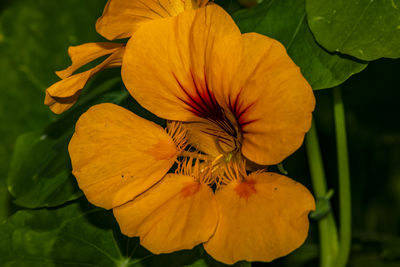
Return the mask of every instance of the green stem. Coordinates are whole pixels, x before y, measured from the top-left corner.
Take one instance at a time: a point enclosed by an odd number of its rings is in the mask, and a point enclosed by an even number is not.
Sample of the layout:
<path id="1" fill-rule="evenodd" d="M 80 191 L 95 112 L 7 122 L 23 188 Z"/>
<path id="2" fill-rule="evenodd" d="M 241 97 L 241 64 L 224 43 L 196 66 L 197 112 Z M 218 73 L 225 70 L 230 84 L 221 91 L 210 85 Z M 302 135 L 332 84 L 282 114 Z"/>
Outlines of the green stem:
<path id="1" fill-rule="evenodd" d="M 326 196 L 327 192 L 327 188 L 325 175 L 321 153 L 318 139 L 317 130 L 313 120 L 312 126 L 306 137 L 306 145 L 308 160 L 310 168 L 313 190 L 316 198 L 320 199 Z M 320 267 L 333 267 L 334 265 L 338 249 L 338 242 L 336 225 L 334 219 L 332 212 L 330 212 L 326 217 L 322 218 L 318 221 L 320 244 Z"/>
<path id="2" fill-rule="evenodd" d="M 340 246 L 338 254 L 336 266 L 338 267 L 342 267 L 346 266 L 349 257 L 351 246 L 351 202 L 350 179 L 349 163 L 348 159 L 347 142 L 346 134 L 345 115 L 340 88 L 338 87 L 333 90 L 334 100 L 334 115 L 336 135 L 337 154 L 338 162 L 339 192 L 340 222 Z"/>

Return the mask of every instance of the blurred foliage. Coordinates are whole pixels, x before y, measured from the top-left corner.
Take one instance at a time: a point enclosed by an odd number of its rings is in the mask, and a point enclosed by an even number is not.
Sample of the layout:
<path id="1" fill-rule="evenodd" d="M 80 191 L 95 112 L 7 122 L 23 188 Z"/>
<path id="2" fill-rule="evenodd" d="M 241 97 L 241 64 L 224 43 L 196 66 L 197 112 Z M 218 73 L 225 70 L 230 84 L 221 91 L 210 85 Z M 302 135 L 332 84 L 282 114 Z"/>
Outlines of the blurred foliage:
<path id="1" fill-rule="evenodd" d="M 1 53 L 0 68 L 1 77 L 0 86 L 0 119 L 1 123 L 0 130 L 1 141 L 0 148 L 0 219 L 9 213 L 9 199 L 4 182 L 7 175 L 12 150 L 18 135 L 28 131 L 39 131 L 56 117 L 43 105 L 43 93 L 46 88 L 58 79 L 54 71 L 67 66 L 70 63 L 66 52 L 69 45 L 76 45 L 81 43 L 100 40 L 93 26 L 97 18 L 101 13 L 106 1 L 96 0 L 81 1 L 77 0 L 60 1 L 32 0 L 16 0 L 12 1 L 1 1 L 0 10 L 0 49 Z"/>
<path id="2" fill-rule="evenodd" d="M 74 130 L 75 123 L 79 116 L 91 106 L 98 103 L 105 102 L 111 102 L 119 104 L 125 97 L 121 98 L 120 90 L 114 88 L 121 88 L 121 79 L 118 77 L 106 81 L 101 84 L 96 86 L 95 90 L 90 91 L 84 94 L 77 105 L 50 124 L 42 132 L 31 132 L 20 136 L 17 140 L 14 150 L 14 154 L 11 160 L 7 182 L 9 191 L 15 199 L 14 203 L 20 206 L 31 208 L 50 207 L 57 206 L 81 196 L 81 193 L 77 187 L 76 182 L 71 173 L 71 167 L 68 152 L 68 144 Z"/>
<path id="3" fill-rule="evenodd" d="M 213 261 L 200 246 L 192 250 L 157 256 L 151 254 L 139 245 L 137 239 L 124 237 L 120 232 L 111 212 L 92 207 L 81 194 L 72 175 L 67 150 L 68 141 L 78 117 L 92 105 L 104 102 L 116 103 L 160 124 L 165 122 L 144 110 L 127 94 L 119 77 L 119 69 L 102 72 L 86 86 L 76 106 L 61 116 L 55 116 L 43 105 L 44 89 L 58 79 L 53 71 L 68 67 L 67 46 L 102 40 L 95 32 L 94 24 L 107 0 L 72 0 L 62 1 L 40 0 L 3 0 L 0 4 L 0 123 L 0 257 L 2 266 L 88 266 L 226 266 Z M 343 8 L 342 1 L 334 2 L 307 0 L 307 9 L 303 0 L 274 1 L 266 0 L 251 9 L 242 9 L 236 0 L 220 0 L 219 2 L 234 18 L 243 32 L 256 31 L 281 41 L 316 90 L 342 84 L 348 126 L 353 206 L 353 246 L 349 266 L 400 266 L 400 133 L 398 100 L 400 80 L 400 60 L 383 59 L 371 62 L 363 62 L 351 56 L 365 60 L 398 55 L 399 48 L 398 33 L 392 29 L 399 17 L 398 11 L 389 8 L 397 1 L 385 0 L 382 6 L 374 8 L 375 2 L 363 7 L 364 1 L 358 1 L 361 8 Z M 329 187 L 337 191 L 336 155 L 333 122 L 331 90 L 316 91 L 317 107 L 314 114 L 318 128 Z M 315 221 L 311 221 L 310 235 L 305 244 L 293 253 L 271 263 L 253 263 L 252 266 L 274 266 L 309 267 L 318 265 L 318 239 Z M 311 188 L 304 147 L 283 162 L 288 175 Z M 320 203 L 338 215 L 338 196 L 334 193 L 330 203 Z M 365 12 L 364 16 L 348 17 L 355 12 Z M 337 15 L 329 20 L 315 18 L 332 16 L 334 10 Z M 378 24 L 371 23 L 374 17 L 378 17 Z M 236 266 L 250 266 L 247 262 Z M 348 1 L 353 7 L 356 1 Z"/>

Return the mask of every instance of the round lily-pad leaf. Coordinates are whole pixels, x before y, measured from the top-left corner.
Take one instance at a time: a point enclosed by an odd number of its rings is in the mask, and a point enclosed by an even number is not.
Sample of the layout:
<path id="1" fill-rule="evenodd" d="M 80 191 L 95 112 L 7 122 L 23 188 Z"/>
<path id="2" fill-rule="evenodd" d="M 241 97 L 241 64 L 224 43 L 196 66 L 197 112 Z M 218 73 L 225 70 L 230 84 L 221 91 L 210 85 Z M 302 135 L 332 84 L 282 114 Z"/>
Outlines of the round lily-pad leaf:
<path id="1" fill-rule="evenodd" d="M 306 6 L 308 21 L 310 27 L 317 41 L 324 47 L 330 51 L 334 51 L 350 55 L 363 60 L 371 61 L 382 57 L 391 58 L 400 58 L 400 0 L 340 0 L 307 0 Z"/>
<path id="2" fill-rule="evenodd" d="M 347 57 L 337 53 L 331 53 L 320 46 L 315 40 L 308 26 L 305 9 L 305 2 L 302 0 L 288 0 L 284 1 L 264 0 L 262 3 L 253 8 L 242 10 L 233 14 L 234 19 L 243 33 L 248 32 L 256 32 L 278 40 L 285 46 L 289 55 L 300 68 L 303 74 L 314 90 L 321 89 L 330 88 L 341 84 L 352 75 L 361 71 L 367 66 L 366 62 L 360 61 L 354 58 Z"/>

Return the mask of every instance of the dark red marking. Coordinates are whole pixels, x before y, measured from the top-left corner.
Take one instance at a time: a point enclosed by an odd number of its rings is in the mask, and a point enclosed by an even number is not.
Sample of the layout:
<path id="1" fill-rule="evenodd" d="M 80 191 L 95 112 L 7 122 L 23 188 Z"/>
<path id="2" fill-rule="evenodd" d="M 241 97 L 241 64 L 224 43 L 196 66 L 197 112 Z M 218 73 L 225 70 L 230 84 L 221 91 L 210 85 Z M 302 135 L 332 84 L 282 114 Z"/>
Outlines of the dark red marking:
<path id="1" fill-rule="evenodd" d="M 217 101 L 213 93 L 209 89 L 206 77 L 204 79 L 204 86 L 197 83 L 192 71 L 190 71 L 191 76 L 193 84 L 195 91 L 195 95 L 189 93 L 185 88 L 179 81 L 175 74 L 173 74 L 177 82 L 181 89 L 184 93 L 186 95 L 187 99 L 178 98 L 182 101 L 187 105 L 189 110 L 198 116 L 214 123 L 227 133 L 232 136 L 236 138 L 237 137 L 237 133 L 234 127 L 227 117 L 224 110 L 220 106 Z"/>
<path id="2" fill-rule="evenodd" d="M 226 115 L 225 111 L 218 103 L 213 93 L 209 87 L 205 69 L 204 72 L 204 82 L 198 81 L 192 71 L 190 69 L 190 73 L 192 81 L 192 85 L 194 88 L 194 94 L 189 92 L 185 88 L 180 82 L 174 73 L 173 74 L 176 81 L 186 96 L 186 99 L 178 98 L 186 104 L 189 111 L 198 116 L 216 124 L 221 129 L 232 137 L 237 138 L 238 135 L 236 129 Z M 244 114 L 250 110 L 255 103 L 251 103 L 244 107 L 240 101 L 241 91 L 238 92 L 233 103 L 229 97 L 229 108 L 236 119 L 240 130 L 244 132 L 242 127 L 256 121 L 255 119 L 251 120 L 246 120 Z M 221 139 L 222 137 L 215 133 L 206 132 Z"/>
<path id="3" fill-rule="evenodd" d="M 240 130 L 243 131 L 243 126 L 247 125 L 256 121 L 258 121 L 254 119 L 252 120 L 247 120 L 242 116 L 251 109 L 255 103 L 251 103 L 245 107 L 243 107 L 243 104 L 239 103 L 239 100 L 241 95 L 242 89 L 241 89 L 236 96 L 234 101 L 232 104 L 231 99 L 230 97 L 229 100 L 229 105 L 232 112 L 237 120 Z"/>

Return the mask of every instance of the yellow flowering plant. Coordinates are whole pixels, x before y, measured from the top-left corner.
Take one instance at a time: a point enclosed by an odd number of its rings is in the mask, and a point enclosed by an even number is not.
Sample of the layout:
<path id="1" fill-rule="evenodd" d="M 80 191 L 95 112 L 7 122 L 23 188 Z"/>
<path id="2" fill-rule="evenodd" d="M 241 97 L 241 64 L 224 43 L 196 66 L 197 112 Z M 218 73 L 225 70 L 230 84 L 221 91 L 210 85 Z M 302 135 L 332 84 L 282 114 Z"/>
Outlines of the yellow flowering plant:
<path id="1" fill-rule="evenodd" d="M 73 64 L 64 70 L 55 72 L 60 79 L 63 79 L 46 89 L 45 103 L 55 114 L 60 114 L 69 109 L 78 99 L 81 91 L 89 80 L 100 71 L 106 68 L 120 67 L 122 63 L 122 59 L 125 47 L 124 43 L 112 42 L 99 42 L 95 43 L 88 43 L 77 46 L 69 47 L 68 52 Z M 102 16 L 97 20 L 96 27 L 97 32 L 109 40 L 112 40 L 131 37 L 134 33 L 142 24 L 152 20 L 160 19 L 171 16 L 175 16 L 183 11 L 198 8 L 207 4 L 207 1 L 201 0 L 192 3 L 192 0 L 172 1 L 132 1 L 115 0 L 108 1 Z M 107 59 L 95 67 L 83 72 L 74 74 L 78 69 L 100 57 L 108 55 Z"/>
<path id="2" fill-rule="evenodd" d="M 129 2 L 118 0 L 109 0 L 102 15 L 96 23 L 96 30 L 107 39 L 130 38 L 127 43 L 89 43 L 68 49 L 72 65 L 56 74 L 63 79 L 47 89 L 45 103 L 55 113 L 62 113 L 74 104 L 87 81 L 102 69 L 122 66 L 122 78 L 130 94 L 144 107 L 161 118 L 169 120 L 165 130 L 115 105 L 105 104 L 95 106 L 81 116 L 77 124 L 69 148 L 74 176 L 87 199 L 96 206 L 112 209 L 123 234 L 132 237 L 138 236 L 142 245 L 155 254 L 172 252 L 193 247 L 202 243 L 206 251 L 216 260 L 229 264 L 242 260 L 253 261 L 270 261 L 290 253 L 304 242 L 308 232 L 308 213 L 316 209 L 314 199 L 307 189 L 296 182 L 279 174 L 267 171 L 267 166 L 280 163 L 301 145 L 305 134 L 311 126 L 311 116 L 315 103 L 311 88 L 279 42 L 259 34 L 242 34 L 229 15 L 213 3 L 185 1 L 147 1 Z M 101 63 L 92 69 L 76 74 L 72 74 L 86 63 L 105 55 L 110 55 Z M 168 173 L 176 161 L 178 165 L 174 174 Z"/>
<path id="3" fill-rule="evenodd" d="M 260 165 L 271 165 L 279 163 L 298 148 L 310 126 L 311 116 L 315 101 L 311 88 L 302 76 L 298 67 L 292 62 L 279 42 L 258 34 L 242 34 L 228 14 L 216 4 L 190 11 L 186 11 L 174 17 L 148 22 L 140 27 L 127 44 L 123 58 L 122 77 L 130 93 L 141 105 L 160 117 L 169 120 L 166 132 L 161 128 L 115 105 L 101 104 L 84 113 L 78 122 L 69 146 L 73 172 L 81 189 L 90 202 L 103 208 L 112 209 L 123 233 L 131 237 L 139 236 L 143 246 L 157 254 L 192 248 L 202 242 L 206 251 L 217 260 L 229 264 L 242 260 L 253 261 L 269 261 L 287 254 L 303 243 L 308 233 L 308 213 L 315 209 L 314 199 L 308 191 L 298 183 L 279 174 L 268 172 L 264 168 L 248 173 L 246 163 L 250 161 Z M 175 174 L 166 174 L 175 162 L 179 162 Z"/>
<path id="4" fill-rule="evenodd" d="M 351 247 L 351 216 L 350 183 L 343 104 L 339 85 L 366 67 L 369 60 L 381 57 L 396 57 L 396 46 L 387 35 L 393 25 L 381 31 L 363 15 L 350 29 L 342 23 L 350 20 L 347 10 L 358 10 L 362 3 L 333 4 L 326 0 L 249 1 L 235 0 L 107 0 L 101 5 L 91 27 L 102 39 L 79 38 L 67 32 L 69 67 L 56 72 L 58 78 L 47 81 L 43 88 L 44 108 L 51 122 L 45 129 L 18 137 L 7 181 L 7 189 L 15 199 L 13 203 L 26 209 L 19 211 L 0 224 L 0 257 L 6 266 L 65 266 L 277 266 L 308 266 L 318 260 L 321 267 L 346 267 Z M 327 186 L 317 134 L 315 115 L 331 106 L 320 100 L 315 90 L 333 88 L 333 112 L 337 150 L 337 191 Z M 366 39 L 362 24 L 376 29 L 379 37 Z M 38 84 L 37 79 L 22 66 L 21 71 Z M 340 206 L 331 208 L 333 194 Z M 363 10 L 373 18 L 368 4 Z M 33 33 L 37 26 L 34 22 L 30 27 Z M 0 26 L 0 47 L 3 40 Z M 331 129 L 324 124 L 326 133 Z"/>

